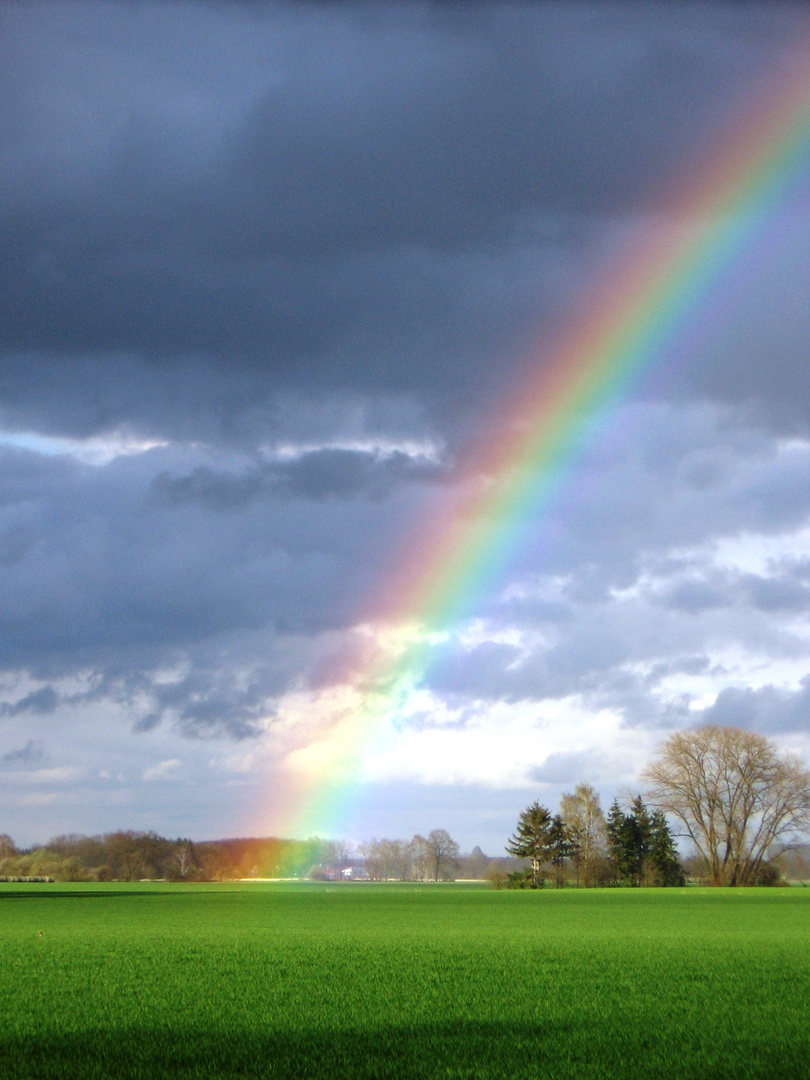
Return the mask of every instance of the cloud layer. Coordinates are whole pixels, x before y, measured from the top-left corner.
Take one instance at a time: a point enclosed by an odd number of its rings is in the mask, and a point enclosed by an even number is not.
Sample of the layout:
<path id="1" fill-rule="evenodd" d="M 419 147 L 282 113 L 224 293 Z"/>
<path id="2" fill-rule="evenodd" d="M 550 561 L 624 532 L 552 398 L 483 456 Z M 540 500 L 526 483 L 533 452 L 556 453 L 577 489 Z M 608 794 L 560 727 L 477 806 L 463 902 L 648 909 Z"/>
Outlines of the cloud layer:
<path id="1" fill-rule="evenodd" d="M 331 745 L 329 702 L 356 682 L 387 646 L 367 617 L 427 523 L 462 506 L 468 448 L 491 436 L 504 400 L 632 238 L 663 217 L 699 159 L 760 86 L 779 79 L 808 25 L 802 4 L 331 5 L 194 3 L 172 4 L 54 3 L 0 11 L 0 520 L 0 814 L 0 830 L 29 841 L 57 831 L 146 826 L 198 836 L 275 829 L 273 785 L 283 786 L 295 745 Z M 810 583 L 808 183 L 774 205 L 768 225 L 743 251 L 593 443 L 551 508 L 523 527 L 518 553 L 471 616 L 444 636 L 389 742 L 369 750 L 356 772 L 366 794 L 344 828 L 357 833 L 453 826 L 463 841 L 498 847 L 528 795 L 549 799 L 582 777 L 610 792 L 633 782 L 644 757 L 667 730 L 705 721 L 750 725 L 805 753 Z"/>

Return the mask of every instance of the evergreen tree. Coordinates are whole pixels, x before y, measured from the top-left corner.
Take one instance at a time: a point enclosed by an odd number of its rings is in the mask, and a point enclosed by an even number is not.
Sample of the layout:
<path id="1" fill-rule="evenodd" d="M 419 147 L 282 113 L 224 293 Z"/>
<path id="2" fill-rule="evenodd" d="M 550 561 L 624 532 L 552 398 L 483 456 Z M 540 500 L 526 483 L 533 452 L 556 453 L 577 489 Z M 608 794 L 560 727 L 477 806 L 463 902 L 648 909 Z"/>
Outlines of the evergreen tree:
<path id="1" fill-rule="evenodd" d="M 626 876 L 626 865 L 627 861 L 625 852 L 627 829 L 627 817 L 621 809 L 617 799 L 614 799 L 607 816 L 606 825 L 608 855 L 613 875 L 614 885 Z"/>
<path id="2" fill-rule="evenodd" d="M 667 887 L 685 885 L 685 877 L 683 869 L 678 859 L 674 841 L 664 814 L 658 810 L 653 813 L 651 820 L 651 837 L 650 860 L 652 864 L 656 884 Z"/>
<path id="3" fill-rule="evenodd" d="M 673 839 L 663 813 L 659 811 L 651 813 L 638 795 L 633 801 L 629 813 L 623 812 L 615 799 L 607 818 L 608 847 L 615 881 L 631 883 L 636 886 L 648 883 L 664 886 L 684 885 L 683 871 L 678 860 Z"/>
<path id="4" fill-rule="evenodd" d="M 644 882 L 647 866 L 647 859 L 651 849 L 652 837 L 652 824 L 650 815 L 640 796 L 634 798 L 629 814 L 622 811 L 616 799 L 612 805 L 607 820 L 608 845 L 610 857 L 614 870 L 615 880 L 639 886 Z"/>
<path id="5" fill-rule="evenodd" d="M 628 826 L 628 854 L 632 877 L 636 885 L 641 886 L 644 882 L 648 868 L 648 862 L 652 847 L 653 833 L 651 816 L 640 795 L 638 795 L 631 805 L 631 813 L 627 816 Z"/>
<path id="6" fill-rule="evenodd" d="M 552 816 L 548 810 L 536 801 L 520 814 L 515 833 L 506 845 L 506 850 L 509 854 L 530 860 L 532 885 L 538 885 L 542 863 L 550 857 L 551 847 Z"/>
<path id="7" fill-rule="evenodd" d="M 563 883 L 563 873 L 565 860 L 571 855 L 572 848 L 564 821 L 558 813 L 553 817 L 549 833 L 549 858 L 555 870 L 556 887 L 561 888 Z"/>

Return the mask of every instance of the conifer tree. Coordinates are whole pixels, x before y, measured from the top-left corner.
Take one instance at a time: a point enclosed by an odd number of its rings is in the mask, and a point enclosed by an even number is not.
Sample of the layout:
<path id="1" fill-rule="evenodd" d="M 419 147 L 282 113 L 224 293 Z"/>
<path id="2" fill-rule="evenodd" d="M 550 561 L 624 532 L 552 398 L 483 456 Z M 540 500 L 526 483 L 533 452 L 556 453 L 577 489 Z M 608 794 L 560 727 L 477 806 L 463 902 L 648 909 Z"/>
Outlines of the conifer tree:
<path id="1" fill-rule="evenodd" d="M 616 880 L 631 883 L 636 886 L 642 885 L 645 874 L 645 863 L 650 850 L 652 836 L 650 815 L 640 796 L 633 800 L 629 814 L 622 811 L 616 799 L 612 805 L 607 820 L 608 843 L 610 856 L 613 865 Z"/>
<path id="2" fill-rule="evenodd" d="M 617 883 L 626 876 L 626 856 L 625 852 L 627 828 L 627 819 L 619 804 L 618 799 L 614 799 L 607 816 L 606 824 L 608 855 L 613 874 L 614 883 Z"/>
<path id="3" fill-rule="evenodd" d="M 551 841 L 552 817 L 548 809 L 536 801 L 520 814 L 515 833 L 506 845 L 506 850 L 509 854 L 530 860 L 532 885 L 538 885 L 542 863 L 549 858 L 551 851 L 550 845 Z"/>
<path id="4" fill-rule="evenodd" d="M 556 887 L 561 888 L 563 883 L 563 873 L 565 860 L 570 856 L 572 849 L 565 823 L 560 815 L 556 814 L 553 818 L 549 832 L 549 858 L 555 870 Z"/>
<path id="5" fill-rule="evenodd" d="M 652 847 L 652 820 L 649 812 L 639 794 L 631 803 L 631 813 L 627 816 L 628 828 L 627 844 L 628 848 L 628 859 L 632 875 L 637 886 L 641 886 L 644 882 L 646 874 L 648 860 Z"/>
<path id="6" fill-rule="evenodd" d="M 653 866 L 656 884 L 663 886 L 682 886 L 686 883 L 683 869 L 678 859 L 674 841 L 665 816 L 662 811 L 658 810 L 653 813 L 651 820 L 651 840 L 650 859 Z"/>
<path id="7" fill-rule="evenodd" d="M 622 811 L 616 799 L 612 805 L 607 820 L 608 843 L 611 863 L 614 869 L 614 877 L 617 882 L 627 882 L 637 886 L 647 883 L 670 886 L 684 884 L 683 872 L 678 860 L 673 839 L 664 815 L 658 810 L 652 814 L 638 795 L 632 802 L 629 814 Z"/>

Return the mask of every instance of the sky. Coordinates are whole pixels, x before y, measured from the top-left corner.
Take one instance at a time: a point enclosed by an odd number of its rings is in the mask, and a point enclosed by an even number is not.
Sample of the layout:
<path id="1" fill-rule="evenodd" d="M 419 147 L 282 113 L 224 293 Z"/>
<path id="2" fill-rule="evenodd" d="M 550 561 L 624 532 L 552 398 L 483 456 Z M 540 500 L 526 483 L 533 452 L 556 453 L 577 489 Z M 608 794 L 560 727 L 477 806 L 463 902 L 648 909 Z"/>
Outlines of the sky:
<path id="1" fill-rule="evenodd" d="M 447 516 L 463 521 L 469 484 L 499 485 L 501 475 L 470 475 L 477 452 L 497 439 L 504 408 L 550 359 L 547 343 L 586 316 L 587 299 L 640 237 L 663 224 L 711 151 L 810 43 L 806 5 L 783 3 L 120 3 L 11 3 L 0 7 L 0 750 L 0 831 L 27 845 L 58 835 L 130 828 L 188 837 L 337 835 L 355 841 L 446 828 L 462 846 L 500 854 L 521 810 L 535 798 L 552 807 L 579 781 L 594 785 L 604 802 L 641 789 L 640 771 L 669 733 L 708 722 L 751 728 L 810 762 L 810 214 L 810 164 L 720 276 L 697 295 L 683 324 L 601 419 L 550 500 L 523 522 L 508 558 L 459 617 L 435 634 L 405 706 L 345 745 L 345 725 L 386 653 L 418 628 L 419 613 L 387 607 L 391 582 Z M 320 820 L 312 810 L 324 785 L 339 793 Z"/>

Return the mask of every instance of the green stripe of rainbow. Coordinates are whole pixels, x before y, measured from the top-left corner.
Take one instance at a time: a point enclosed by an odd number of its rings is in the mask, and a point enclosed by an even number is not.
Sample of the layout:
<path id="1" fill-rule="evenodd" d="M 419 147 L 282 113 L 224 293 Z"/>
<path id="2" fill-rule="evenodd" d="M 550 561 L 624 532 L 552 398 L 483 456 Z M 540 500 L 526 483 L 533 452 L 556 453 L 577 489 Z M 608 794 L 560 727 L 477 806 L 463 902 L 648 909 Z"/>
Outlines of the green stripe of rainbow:
<path id="1" fill-rule="evenodd" d="M 700 306 L 725 269 L 738 257 L 807 172 L 810 147 L 810 63 L 806 49 L 788 58 L 768 85 L 760 88 L 742 118 L 694 173 L 695 179 L 617 265 L 612 265 L 582 305 L 584 315 L 532 358 L 531 369 L 511 404 L 496 416 L 489 435 L 464 471 L 475 489 L 461 512 L 448 512 L 424 526 L 404 562 L 403 572 L 377 605 L 377 625 L 402 628 L 366 670 L 352 675 L 353 689 L 335 714 L 333 732 L 320 747 L 320 759 L 303 790 L 286 795 L 288 836 L 339 831 L 364 757 L 395 723 L 429 665 L 437 638 L 497 582 L 530 523 L 556 492 L 598 429 L 598 421 L 610 412 Z"/>

